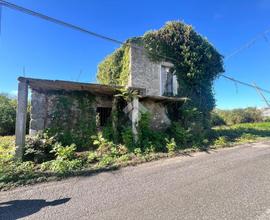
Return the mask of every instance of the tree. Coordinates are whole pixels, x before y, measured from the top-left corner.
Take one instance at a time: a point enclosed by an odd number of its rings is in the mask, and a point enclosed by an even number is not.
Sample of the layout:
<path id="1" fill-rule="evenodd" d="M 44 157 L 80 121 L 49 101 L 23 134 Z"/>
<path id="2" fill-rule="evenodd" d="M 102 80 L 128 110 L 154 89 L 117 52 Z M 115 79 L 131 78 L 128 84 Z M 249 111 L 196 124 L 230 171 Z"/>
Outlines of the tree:
<path id="1" fill-rule="evenodd" d="M 15 129 L 16 113 L 16 100 L 10 98 L 6 95 L 4 94 L 0 94 L 0 135 L 11 135 L 15 133 Z"/>

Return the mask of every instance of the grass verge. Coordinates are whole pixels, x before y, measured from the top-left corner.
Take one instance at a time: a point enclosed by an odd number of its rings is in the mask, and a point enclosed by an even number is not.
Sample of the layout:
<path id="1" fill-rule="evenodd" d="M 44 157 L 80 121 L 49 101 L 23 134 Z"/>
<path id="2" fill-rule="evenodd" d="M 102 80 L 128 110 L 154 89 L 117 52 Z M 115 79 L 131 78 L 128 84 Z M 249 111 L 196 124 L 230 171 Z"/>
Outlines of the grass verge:
<path id="1" fill-rule="evenodd" d="M 255 123 L 241 124 L 230 126 L 223 126 L 213 128 L 212 136 L 207 147 L 201 148 L 196 147 L 183 150 L 175 150 L 169 153 L 145 152 L 144 153 L 138 150 L 117 155 L 114 151 L 109 154 L 103 155 L 97 160 L 96 152 L 86 152 L 76 153 L 75 158 L 71 160 L 57 160 L 46 162 L 42 164 L 37 164 L 29 161 L 25 162 L 17 163 L 11 160 L 14 153 L 14 136 L 0 136 L 0 190 L 7 190 L 18 186 L 27 185 L 43 182 L 57 180 L 73 176 L 89 176 L 101 172 L 119 169 L 120 167 L 132 166 L 147 162 L 164 158 L 187 155 L 200 151 L 228 147 L 232 147 L 239 144 L 268 140 L 270 139 L 270 125 L 269 121 L 264 123 Z M 47 166 L 54 167 L 50 170 Z"/>

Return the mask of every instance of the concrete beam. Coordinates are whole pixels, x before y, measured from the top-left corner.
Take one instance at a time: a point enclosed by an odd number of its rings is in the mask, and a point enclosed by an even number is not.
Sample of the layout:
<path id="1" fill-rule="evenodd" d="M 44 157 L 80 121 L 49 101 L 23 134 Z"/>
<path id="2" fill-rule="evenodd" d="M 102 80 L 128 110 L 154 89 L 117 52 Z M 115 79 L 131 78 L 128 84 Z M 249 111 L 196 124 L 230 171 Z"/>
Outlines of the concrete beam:
<path id="1" fill-rule="evenodd" d="M 18 100 L 17 107 L 16 124 L 16 128 L 15 132 L 16 138 L 16 143 L 15 141 L 16 146 L 15 153 L 15 157 L 17 160 L 21 160 L 23 155 L 23 152 L 25 144 L 26 126 L 27 114 L 28 94 L 28 83 L 26 82 L 19 82 L 18 87 Z"/>

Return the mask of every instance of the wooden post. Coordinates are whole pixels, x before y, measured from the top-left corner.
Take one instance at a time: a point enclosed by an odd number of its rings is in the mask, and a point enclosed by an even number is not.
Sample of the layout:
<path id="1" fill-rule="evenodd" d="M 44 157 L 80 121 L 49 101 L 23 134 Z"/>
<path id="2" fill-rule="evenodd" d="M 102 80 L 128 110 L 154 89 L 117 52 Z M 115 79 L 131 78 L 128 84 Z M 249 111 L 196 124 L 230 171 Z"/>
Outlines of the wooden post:
<path id="1" fill-rule="evenodd" d="M 133 137 L 135 144 L 138 140 L 138 125 L 139 109 L 139 102 L 138 97 L 134 97 L 132 101 L 132 129 Z"/>
<path id="2" fill-rule="evenodd" d="M 26 128 L 27 111 L 28 93 L 28 83 L 25 81 L 20 81 L 18 85 L 18 101 L 17 106 L 16 125 L 16 131 L 15 129 L 16 140 L 15 157 L 17 160 L 21 160 L 22 159 L 25 142 Z"/>

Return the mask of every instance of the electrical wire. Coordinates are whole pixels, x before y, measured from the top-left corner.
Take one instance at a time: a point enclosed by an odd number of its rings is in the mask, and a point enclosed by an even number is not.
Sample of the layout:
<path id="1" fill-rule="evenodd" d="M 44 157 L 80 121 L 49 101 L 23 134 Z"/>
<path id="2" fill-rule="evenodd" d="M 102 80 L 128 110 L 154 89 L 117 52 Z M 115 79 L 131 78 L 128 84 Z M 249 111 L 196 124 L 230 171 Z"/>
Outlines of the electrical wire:
<path id="1" fill-rule="evenodd" d="M 259 34 L 254 38 L 249 41 L 241 47 L 235 50 L 231 53 L 225 57 L 225 60 L 227 60 L 231 58 L 244 50 L 249 48 L 255 44 L 257 40 L 261 39 L 259 38 L 264 38 L 267 43 L 268 41 L 267 34 L 269 34 L 270 33 L 270 29 L 268 29 L 263 32 Z"/>
<path id="2" fill-rule="evenodd" d="M 107 36 L 100 34 L 72 24 L 66 22 L 34 11 L 20 6 L 3 0 L 0 0 L 0 7 L 3 6 L 31 15 L 54 23 L 60 25 L 79 31 L 90 35 L 98 38 L 122 45 L 127 44 L 127 43 Z M 249 47 L 254 44 L 257 39 L 261 37 L 267 37 L 266 35 L 270 32 L 270 28 L 259 35 L 259 36 L 250 41 L 242 47 L 238 49 L 226 57 L 227 59 L 230 58 L 248 47 Z M 221 77 L 225 78 L 234 82 L 234 83 L 238 83 L 258 90 L 258 89 L 262 91 L 270 94 L 270 90 L 267 90 L 257 86 L 256 87 L 253 85 L 249 83 L 244 82 L 222 74 Z M 159 53 L 154 53 L 155 55 L 168 60 L 177 61 L 177 59 L 170 57 L 158 54 Z M 145 48 L 129 43 L 131 47 L 144 50 L 143 49 Z"/>

